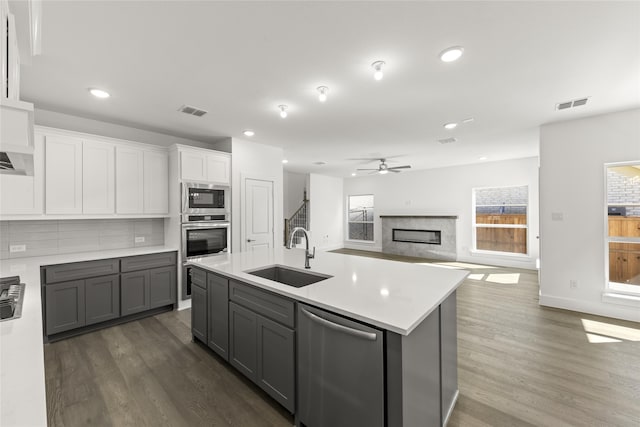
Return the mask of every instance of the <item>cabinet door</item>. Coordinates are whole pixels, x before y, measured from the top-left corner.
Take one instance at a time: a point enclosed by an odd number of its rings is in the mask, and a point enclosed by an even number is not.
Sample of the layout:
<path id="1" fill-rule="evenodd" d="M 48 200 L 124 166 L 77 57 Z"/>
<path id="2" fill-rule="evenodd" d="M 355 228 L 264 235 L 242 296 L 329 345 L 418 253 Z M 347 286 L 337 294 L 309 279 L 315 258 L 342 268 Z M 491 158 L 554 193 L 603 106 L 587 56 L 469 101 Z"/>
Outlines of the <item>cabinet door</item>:
<path id="1" fill-rule="evenodd" d="M 630 218 L 626 220 L 626 232 L 625 237 L 640 237 L 640 218 L 636 219 L 635 219 Z"/>
<path id="2" fill-rule="evenodd" d="M 45 148 L 45 209 L 47 214 L 82 214 L 82 200 L 82 141 L 69 138 L 47 136 Z"/>
<path id="3" fill-rule="evenodd" d="M 229 362 L 246 376 L 257 383 L 257 315 L 253 312 L 231 302 L 229 304 L 229 331 L 230 335 L 229 350 Z"/>
<path id="4" fill-rule="evenodd" d="M 632 283 L 630 284 L 640 285 L 640 252 L 628 252 L 627 255 L 627 270 L 626 268 L 627 278 L 626 283 Z"/>
<path id="5" fill-rule="evenodd" d="M 150 308 L 153 308 L 176 303 L 176 266 L 168 266 L 166 267 L 156 268 L 149 270 L 150 296 Z"/>
<path id="6" fill-rule="evenodd" d="M 622 283 L 623 281 L 625 266 L 623 259 L 624 259 L 624 251 L 609 251 L 609 281 L 612 282 Z"/>
<path id="7" fill-rule="evenodd" d="M 84 280 L 79 280 L 49 285 L 45 285 L 46 311 L 46 335 L 52 335 L 61 332 L 81 327 L 85 325 L 85 287 Z"/>
<path id="8" fill-rule="evenodd" d="M 85 303 L 86 325 L 88 325 L 120 317 L 120 279 L 118 274 L 88 279 L 85 280 Z"/>
<path id="9" fill-rule="evenodd" d="M 294 381 L 295 367 L 294 360 L 295 348 L 294 331 L 261 316 L 257 316 L 258 365 L 257 370 L 257 377 L 259 386 L 292 413 L 294 412 L 294 398 L 295 394 Z"/>
<path id="10" fill-rule="evenodd" d="M 168 194 L 169 190 L 168 165 L 168 153 L 158 152 L 144 151 L 144 213 L 164 214 L 168 213 Z"/>
<path id="11" fill-rule="evenodd" d="M 207 343 L 207 291 L 199 286 L 193 285 L 191 291 L 191 323 L 192 335 L 203 343 Z"/>
<path id="12" fill-rule="evenodd" d="M 88 214 L 107 214 L 115 212 L 115 148 L 112 144 L 94 141 L 83 141 L 82 152 L 82 195 L 83 213 Z"/>
<path id="13" fill-rule="evenodd" d="M 144 167 L 144 153 L 142 150 L 128 147 L 116 147 L 116 212 L 120 214 L 142 214 L 144 207 L 143 197 Z"/>
<path id="14" fill-rule="evenodd" d="M 125 316 L 150 309 L 149 294 L 149 270 L 140 271 L 121 274 L 121 315 Z"/>
<path id="15" fill-rule="evenodd" d="M 226 360 L 229 360 L 228 349 L 229 330 L 228 301 L 229 281 L 224 278 L 208 272 L 207 279 L 208 309 L 208 317 L 209 321 L 208 328 L 208 346 Z"/>
<path id="16" fill-rule="evenodd" d="M 207 172 L 207 159 L 205 153 L 198 151 L 192 152 L 186 151 L 180 152 L 181 170 L 181 179 L 185 181 L 208 181 Z"/>
<path id="17" fill-rule="evenodd" d="M 223 185 L 230 185 L 230 159 L 228 156 L 217 154 L 209 154 L 206 159 L 207 161 L 207 180 L 210 182 Z"/>

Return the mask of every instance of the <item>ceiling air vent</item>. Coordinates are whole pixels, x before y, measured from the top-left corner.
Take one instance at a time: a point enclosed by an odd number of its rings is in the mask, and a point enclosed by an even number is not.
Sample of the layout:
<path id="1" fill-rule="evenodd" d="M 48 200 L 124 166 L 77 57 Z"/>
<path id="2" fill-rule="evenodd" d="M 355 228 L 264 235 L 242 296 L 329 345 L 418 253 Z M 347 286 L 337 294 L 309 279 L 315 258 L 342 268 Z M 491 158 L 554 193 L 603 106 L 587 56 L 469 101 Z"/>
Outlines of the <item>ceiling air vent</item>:
<path id="1" fill-rule="evenodd" d="M 207 111 L 191 106 L 186 105 L 182 105 L 178 110 L 179 111 L 187 114 L 192 115 L 199 117 L 201 117 L 206 114 L 207 114 Z"/>
<path id="2" fill-rule="evenodd" d="M 437 141 L 442 144 L 448 144 L 452 143 L 457 142 L 457 139 L 452 137 L 448 138 L 440 139 Z"/>
<path id="3" fill-rule="evenodd" d="M 576 107 L 585 105 L 587 102 L 589 98 L 585 97 L 586 98 L 582 98 L 556 104 L 556 110 L 563 110 Z"/>

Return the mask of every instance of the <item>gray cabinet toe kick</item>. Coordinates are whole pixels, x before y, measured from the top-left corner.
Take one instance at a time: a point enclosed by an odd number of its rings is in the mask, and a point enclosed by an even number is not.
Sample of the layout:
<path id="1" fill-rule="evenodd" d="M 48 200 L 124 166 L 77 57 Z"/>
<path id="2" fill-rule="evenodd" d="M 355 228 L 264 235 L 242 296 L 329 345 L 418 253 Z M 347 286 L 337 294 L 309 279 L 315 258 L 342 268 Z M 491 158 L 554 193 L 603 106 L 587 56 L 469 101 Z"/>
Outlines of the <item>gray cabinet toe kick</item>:
<path id="1" fill-rule="evenodd" d="M 147 316 L 174 309 L 176 303 L 177 269 L 177 252 L 171 252 L 46 266 L 41 268 L 43 324 L 45 342 L 57 340 Z"/>
<path id="2" fill-rule="evenodd" d="M 364 425 L 369 427 L 442 426 L 447 424 L 458 395 L 456 294 L 455 290 L 407 336 L 381 329 L 341 315 L 287 298 L 246 283 L 235 281 L 199 268 L 193 269 L 192 320 L 192 334 L 194 339 L 207 346 L 253 382 L 294 415 L 297 427 L 349 426 Z"/>

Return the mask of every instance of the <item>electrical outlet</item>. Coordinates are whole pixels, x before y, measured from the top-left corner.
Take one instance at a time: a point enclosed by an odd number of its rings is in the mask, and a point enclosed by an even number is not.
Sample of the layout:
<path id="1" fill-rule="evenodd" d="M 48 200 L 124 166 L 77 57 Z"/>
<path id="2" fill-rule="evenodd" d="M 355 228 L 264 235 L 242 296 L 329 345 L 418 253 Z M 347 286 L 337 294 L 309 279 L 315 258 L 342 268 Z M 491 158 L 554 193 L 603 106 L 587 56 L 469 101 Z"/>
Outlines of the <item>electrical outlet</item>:
<path id="1" fill-rule="evenodd" d="M 134 243 L 144 243 L 145 241 L 145 237 L 141 236 L 140 237 L 136 236 L 134 241 L 136 242 Z"/>
<path id="2" fill-rule="evenodd" d="M 578 280 L 574 279 L 572 279 L 569 281 L 569 285 L 571 289 L 575 289 L 578 288 Z"/>
<path id="3" fill-rule="evenodd" d="M 17 252 L 25 252 L 26 250 L 26 245 L 22 244 L 24 245 L 10 245 L 9 251 L 12 253 Z"/>

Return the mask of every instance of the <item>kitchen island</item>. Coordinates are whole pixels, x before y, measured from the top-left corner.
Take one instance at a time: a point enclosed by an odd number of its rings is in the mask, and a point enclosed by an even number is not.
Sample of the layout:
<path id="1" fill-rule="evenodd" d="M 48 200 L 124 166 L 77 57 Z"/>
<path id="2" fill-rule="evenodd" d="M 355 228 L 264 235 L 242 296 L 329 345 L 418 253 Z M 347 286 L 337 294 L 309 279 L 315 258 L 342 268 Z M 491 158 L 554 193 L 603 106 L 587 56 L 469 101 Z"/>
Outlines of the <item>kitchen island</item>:
<path id="1" fill-rule="evenodd" d="M 306 272 L 315 275 L 317 282 L 299 288 L 251 274 L 266 267 L 278 266 L 304 273 L 304 250 L 279 248 L 272 250 L 231 254 L 193 260 L 192 329 L 194 338 L 207 345 L 294 414 L 297 426 L 333 425 L 429 426 L 445 425 L 457 398 L 457 368 L 456 291 L 467 275 L 467 271 L 432 265 L 420 265 L 324 252 L 318 253 Z M 341 416 L 346 413 L 351 415 L 346 419 Z"/>

